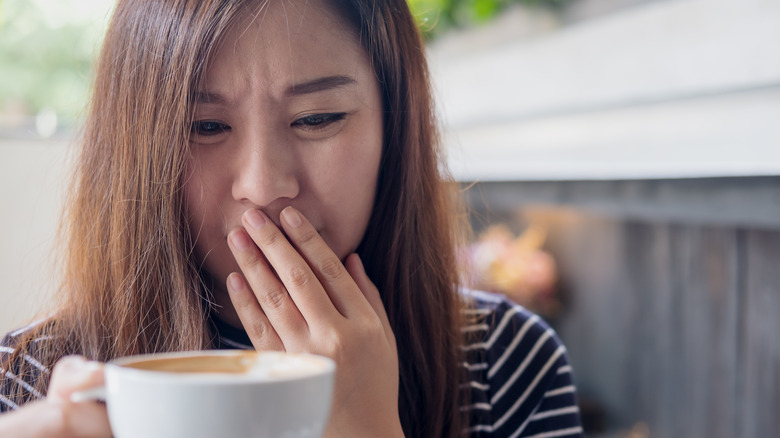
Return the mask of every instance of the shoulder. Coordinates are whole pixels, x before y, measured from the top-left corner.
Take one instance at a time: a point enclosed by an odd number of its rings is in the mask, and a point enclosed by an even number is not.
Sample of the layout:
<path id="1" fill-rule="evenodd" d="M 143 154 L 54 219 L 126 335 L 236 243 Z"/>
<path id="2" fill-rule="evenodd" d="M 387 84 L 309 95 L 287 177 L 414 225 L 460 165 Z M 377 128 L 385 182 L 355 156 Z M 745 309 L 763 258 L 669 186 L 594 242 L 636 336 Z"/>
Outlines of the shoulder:
<path id="1" fill-rule="evenodd" d="M 542 318 L 518 304 L 512 302 L 502 295 L 479 291 L 463 291 L 470 305 L 465 312 L 469 322 L 465 329 L 467 335 L 470 331 L 473 336 L 468 336 L 467 349 L 485 351 L 488 359 L 493 358 L 493 374 L 500 373 L 502 367 L 514 354 L 527 358 L 531 352 L 540 358 L 556 358 L 565 355 L 565 348 L 555 332 Z"/>
<path id="2" fill-rule="evenodd" d="M 29 336 L 37 329 L 46 324 L 47 320 L 41 320 L 6 334 L 0 340 L 0 412 L 3 412 L 16 409 L 22 404 L 42 398 L 44 394 L 39 390 L 39 380 L 43 379 L 47 382 L 50 375 L 50 367 L 42 363 L 37 356 L 37 352 L 41 350 L 42 345 L 52 338 L 48 335 Z"/>
<path id="3" fill-rule="evenodd" d="M 572 369 L 567 358 L 565 347 L 554 330 L 539 316 L 500 295 L 468 290 L 462 292 L 469 304 L 466 311 L 470 321 L 464 329 L 466 339 L 465 346 L 471 391 L 471 436 L 531 436 L 542 433 L 556 433 L 549 436 L 582 436 L 576 398 L 576 391 L 571 378 Z"/>

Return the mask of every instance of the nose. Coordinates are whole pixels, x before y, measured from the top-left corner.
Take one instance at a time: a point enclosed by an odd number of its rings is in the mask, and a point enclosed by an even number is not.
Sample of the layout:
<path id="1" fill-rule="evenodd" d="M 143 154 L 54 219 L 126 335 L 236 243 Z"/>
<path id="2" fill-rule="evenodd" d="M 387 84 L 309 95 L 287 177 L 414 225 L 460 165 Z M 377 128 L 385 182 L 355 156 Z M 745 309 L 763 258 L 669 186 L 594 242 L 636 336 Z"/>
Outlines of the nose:
<path id="1" fill-rule="evenodd" d="M 300 191 L 295 157 L 290 145 L 285 144 L 284 139 L 268 134 L 256 133 L 248 136 L 241 142 L 238 148 L 240 152 L 236 157 L 232 188 L 232 195 L 235 200 L 251 204 L 257 208 L 266 208 L 278 200 L 291 199 L 295 198 Z"/>

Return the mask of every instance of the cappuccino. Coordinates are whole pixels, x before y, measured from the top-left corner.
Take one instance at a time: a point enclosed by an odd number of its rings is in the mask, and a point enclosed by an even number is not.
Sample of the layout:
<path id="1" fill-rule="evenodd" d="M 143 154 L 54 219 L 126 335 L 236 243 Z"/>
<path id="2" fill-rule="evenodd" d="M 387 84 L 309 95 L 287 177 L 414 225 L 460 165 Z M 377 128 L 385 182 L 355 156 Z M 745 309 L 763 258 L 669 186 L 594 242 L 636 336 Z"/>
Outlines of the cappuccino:
<path id="1" fill-rule="evenodd" d="M 320 438 L 328 421 L 332 393 L 335 364 L 330 358 L 307 354 L 227 350 L 154 354 L 121 358 L 106 364 L 106 403 L 113 433 L 116 438 L 272 438 Z"/>
<path id="2" fill-rule="evenodd" d="M 301 355 L 278 352 L 228 351 L 217 351 L 213 352 L 205 352 L 188 356 L 156 357 L 123 361 L 119 361 L 120 366 L 142 370 L 175 373 L 237 374 L 248 375 L 259 378 L 278 379 L 296 378 L 319 373 L 327 369 L 329 364 L 321 358 L 309 355 Z"/>

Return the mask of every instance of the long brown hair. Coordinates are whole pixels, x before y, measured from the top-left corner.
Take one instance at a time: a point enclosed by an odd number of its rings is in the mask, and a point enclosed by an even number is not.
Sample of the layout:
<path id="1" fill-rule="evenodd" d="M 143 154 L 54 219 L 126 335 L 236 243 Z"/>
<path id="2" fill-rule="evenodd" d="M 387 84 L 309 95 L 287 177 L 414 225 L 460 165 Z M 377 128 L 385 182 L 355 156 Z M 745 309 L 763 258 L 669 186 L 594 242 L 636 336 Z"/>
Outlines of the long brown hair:
<path id="1" fill-rule="evenodd" d="M 123 1 L 117 5 L 98 60 L 92 100 L 81 141 L 81 149 L 62 231 L 64 236 L 62 304 L 49 323 L 28 334 L 28 341 L 51 331 L 56 339 L 34 354 L 50 365 L 64 354 L 77 353 L 102 361 L 126 354 L 210 348 L 213 344 L 207 317 L 210 309 L 208 291 L 201 282 L 186 225 L 181 191 L 195 91 L 204 74 L 207 62 L 237 14 L 246 12 L 246 2 L 226 0 Z M 397 340 L 400 370 L 399 408 L 404 431 L 408 437 L 458 437 L 467 425 L 460 408 L 465 396 L 461 349 L 462 304 L 457 293 L 458 273 L 455 252 L 458 224 L 456 187 L 443 170 L 423 44 L 405 0 L 329 0 L 330 4 L 350 22 L 371 59 L 382 94 L 384 109 L 384 147 L 376 200 L 368 229 L 358 250 L 370 277 L 380 289 Z M 37 384 L 42 393 L 47 383 L 42 379 Z"/>
<path id="2" fill-rule="evenodd" d="M 377 74 L 385 105 L 385 146 L 373 216 L 359 250 L 369 275 L 379 287 L 398 343 L 401 386 L 399 408 L 406 436 L 421 437 L 457 436 L 462 434 L 463 420 L 459 411 L 465 394 L 458 393 L 463 383 L 460 328 L 462 324 L 461 302 L 457 295 L 458 273 L 455 249 L 458 238 L 457 193 L 443 166 L 424 47 L 405 0 L 353 1 L 361 38 Z"/>

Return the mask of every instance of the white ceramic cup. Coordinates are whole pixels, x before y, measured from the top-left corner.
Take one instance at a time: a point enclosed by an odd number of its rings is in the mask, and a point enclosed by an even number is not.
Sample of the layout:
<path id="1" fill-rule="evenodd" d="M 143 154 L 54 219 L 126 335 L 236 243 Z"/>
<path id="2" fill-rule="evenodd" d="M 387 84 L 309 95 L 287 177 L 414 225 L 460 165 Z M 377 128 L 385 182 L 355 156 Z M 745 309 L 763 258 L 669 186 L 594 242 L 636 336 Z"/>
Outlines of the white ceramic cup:
<path id="1" fill-rule="evenodd" d="M 318 438 L 322 436 L 329 416 L 333 386 L 335 363 L 330 359 L 316 355 L 273 352 L 253 352 L 225 350 L 142 355 L 123 358 L 108 362 L 105 367 L 105 398 L 114 438 Z M 87 395 L 80 398 L 93 398 L 100 390 Z"/>

